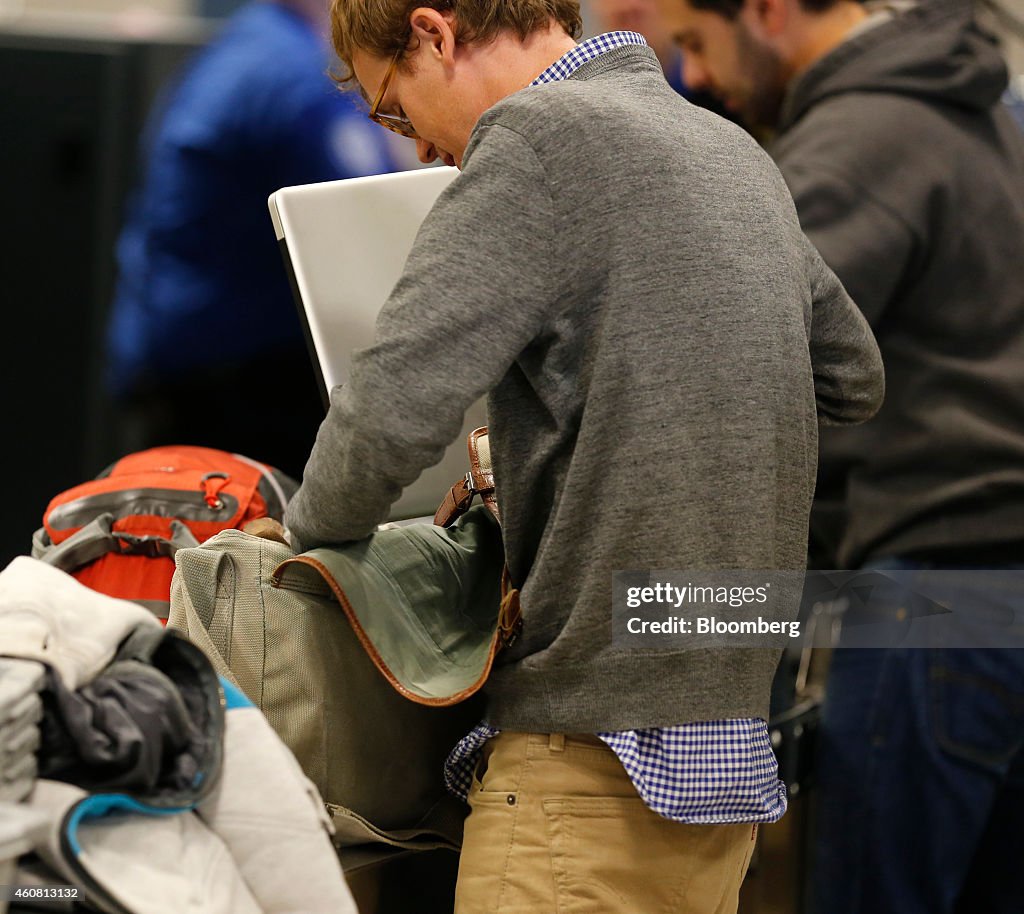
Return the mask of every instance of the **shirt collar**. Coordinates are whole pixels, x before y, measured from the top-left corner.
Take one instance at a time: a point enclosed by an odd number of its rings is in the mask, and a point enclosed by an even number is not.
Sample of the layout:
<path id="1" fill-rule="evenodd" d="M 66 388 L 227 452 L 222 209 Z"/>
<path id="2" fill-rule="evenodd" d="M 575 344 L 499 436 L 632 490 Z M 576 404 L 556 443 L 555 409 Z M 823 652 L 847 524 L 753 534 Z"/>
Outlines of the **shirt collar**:
<path id="1" fill-rule="evenodd" d="M 613 49 L 628 45 L 646 45 L 647 43 L 643 36 L 633 31 L 613 31 L 596 36 L 579 44 L 556 61 L 536 78 L 530 85 L 539 85 L 559 81 L 567 78 L 585 63 Z"/>

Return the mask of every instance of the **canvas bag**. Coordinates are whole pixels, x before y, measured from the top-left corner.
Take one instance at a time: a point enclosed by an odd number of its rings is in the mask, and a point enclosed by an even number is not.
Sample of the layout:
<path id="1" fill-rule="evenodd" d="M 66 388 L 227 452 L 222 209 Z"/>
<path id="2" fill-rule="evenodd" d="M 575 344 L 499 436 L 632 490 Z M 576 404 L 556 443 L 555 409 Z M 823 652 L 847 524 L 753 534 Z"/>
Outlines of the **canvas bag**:
<path id="1" fill-rule="evenodd" d="M 498 650 L 515 636 L 518 607 L 516 592 L 508 587 L 499 527 L 492 508 L 460 506 L 465 515 L 448 528 L 420 524 L 381 530 L 365 540 L 295 556 L 284 543 L 227 530 L 199 547 L 178 552 L 170 625 L 180 629 L 207 651 L 220 673 L 234 680 L 267 717 L 322 794 L 333 819 L 339 846 L 379 841 L 410 848 L 459 847 L 465 806 L 445 791 L 440 771 L 448 752 L 482 718 L 482 704 L 473 696 L 483 683 Z M 472 456 L 485 430 L 477 430 L 470 446 Z"/>
<path id="2" fill-rule="evenodd" d="M 497 653 L 516 639 L 522 623 L 517 591 L 512 587 L 504 560 L 486 426 L 473 431 L 467 440 L 471 470 L 453 486 L 435 515 L 433 528 L 423 524 L 378 532 L 366 540 L 338 547 L 316 549 L 284 561 L 275 573 L 274 586 L 319 579 L 329 587 L 370 659 L 393 688 L 412 702 L 434 706 L 455 705 L 476 693 L 485 682 Z M 500 593 L 495 614 L 493 588 L 500 581 Z M 471 503 L 475 495 L 481 495 L 483 506 L 472 510 Z"/>

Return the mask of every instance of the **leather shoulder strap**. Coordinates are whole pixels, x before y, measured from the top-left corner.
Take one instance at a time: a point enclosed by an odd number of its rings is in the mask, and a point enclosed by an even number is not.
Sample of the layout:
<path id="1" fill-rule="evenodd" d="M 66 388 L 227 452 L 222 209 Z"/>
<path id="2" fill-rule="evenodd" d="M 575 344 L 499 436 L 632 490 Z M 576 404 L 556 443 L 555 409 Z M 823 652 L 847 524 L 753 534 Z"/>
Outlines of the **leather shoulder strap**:
<path id="1" fill-rule="evenodd" d="M 500 517 L 496 497 L 487 426 L 473 430 L 468 437 L 467 444 L 469 454 L 470 470 L 466 475 L 452 486 L 439 507 L 434 518 L 435 525 L 449 527 L 469 509 L 475 495 L 479 494 L 483 502 L 500 523 Z"/>

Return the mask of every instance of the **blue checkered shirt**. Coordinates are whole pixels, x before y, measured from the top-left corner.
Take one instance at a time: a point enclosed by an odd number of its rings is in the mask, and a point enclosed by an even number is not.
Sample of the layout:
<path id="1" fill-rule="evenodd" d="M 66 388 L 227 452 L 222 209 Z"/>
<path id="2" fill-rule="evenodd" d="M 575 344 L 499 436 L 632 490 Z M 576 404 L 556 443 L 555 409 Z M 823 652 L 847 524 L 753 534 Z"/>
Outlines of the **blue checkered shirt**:
<path id="1" fill-rule="evenodd" d="M 615 31 L 598 35 L 579 44 L 556 61 L 539 75 L 530 85 L 534 86 L 566 79 L 583 64 L 600 56 L 604 53 L 619 47 L 630 45 L 646 45 L 647 43 L 643 36 L 634 31 Z"/>
<path id="2" fill-rule="evenodd" d="M 692 722 L 677 726 L 596 734 L 616 753 L 645 804 L 661 816 L 675 821 L 696 824 L 778 821 L 787 809 L 786 787 L 780 780 L 766 722 L 758 718 Z M 565 79 L 582 64 L 622 45 L 647 44 L 642 36 L 632 31 L 605 33 L 581 43 L 545 70 L 531 85 L 538 85 Z M 459 743 L 446 760 L 445 778 L 449 791 L 466 800 L 482 746 L 500 731 L 482 722 Z"/>

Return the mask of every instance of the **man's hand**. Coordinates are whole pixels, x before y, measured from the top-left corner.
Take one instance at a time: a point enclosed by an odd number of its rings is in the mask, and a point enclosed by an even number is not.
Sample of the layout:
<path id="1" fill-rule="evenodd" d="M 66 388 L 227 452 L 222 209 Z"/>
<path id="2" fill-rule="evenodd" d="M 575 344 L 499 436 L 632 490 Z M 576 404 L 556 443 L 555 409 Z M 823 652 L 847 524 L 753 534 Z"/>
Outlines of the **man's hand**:
<path id="1" fill-rule="evenodd" d="M 252 520 L 243 526 L 242 530 L 247 534 L 277 542 L 290 547 L 285 530 L 279 521 L 270 517 L 263 517 Z"/>

